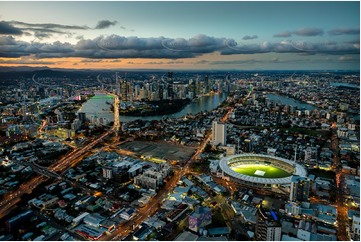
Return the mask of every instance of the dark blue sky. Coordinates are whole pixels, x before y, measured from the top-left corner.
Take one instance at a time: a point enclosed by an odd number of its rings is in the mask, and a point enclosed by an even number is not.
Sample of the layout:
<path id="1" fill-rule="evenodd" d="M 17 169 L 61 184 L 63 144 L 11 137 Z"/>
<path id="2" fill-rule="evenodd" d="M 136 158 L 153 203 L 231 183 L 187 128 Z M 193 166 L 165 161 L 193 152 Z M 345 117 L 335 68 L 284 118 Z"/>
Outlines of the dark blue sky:
<path id="1" fill-rule="evenodd" d="M 60 66 L 68 67 L 111 68 L 116 65 L 129 68 L 214 69 L 359 69 L 359 45 L 360 5 L 356 2 L 34 2 L 0 2 L 0 47 L 8 51 L 0 51 L 0 65 L 14 65 L 18 64 Z"/>

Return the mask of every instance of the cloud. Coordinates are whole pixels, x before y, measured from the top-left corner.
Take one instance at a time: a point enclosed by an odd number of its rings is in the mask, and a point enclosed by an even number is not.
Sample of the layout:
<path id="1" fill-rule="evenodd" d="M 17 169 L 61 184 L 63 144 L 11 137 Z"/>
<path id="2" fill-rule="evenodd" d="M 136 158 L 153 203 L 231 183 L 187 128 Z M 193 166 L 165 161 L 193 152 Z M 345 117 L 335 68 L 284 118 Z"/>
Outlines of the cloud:
<path id="1" fill-rule="evenodd" d="M 124 26 L 120 26 L 120 27 L 122 30 L 126 30 L 132 32 L 134 32 L 134 29 L 128 29 L 128 28 Z"/>
<path id="2" fill-rule="evenodd" d="M 360 49 L 359 44 L 352 42 L 338 42 L 332 41 L 321 43 L 315 43 L 306 41 L 286 40 L 278 42 L 266 42 L 247 44 L 238 44 L 234 39 L 218 38 L 200 34 L 188 39 L 180 38 L 151 37 L 147 38 L 132 37 L 128 37 L 116 35 L 106 36 L 100 36 L 93 39 L 80 39 L 74 44 L 57 41 L 53 43 L 44 43 L 38 39 L 32 42 L 18 41 L 11 37 L 5 36 L 0 37 L 0 57 L 17 57 L 33 55 L 37 58 L 50 58 L 79 57 L 93 59 L 143 58 L 152 59 L 170 59 L 174 60 L 184 58 L 192 58 L 206 54 L 236 55 L 243 54 L 272 53 L 296 53 L 304 55 L 323 54 L 342 55 L 359 54 Z"/>
<path id="3" fill-rule="evenodd" d="M 268 63 L 266 64 L 273 63 L 294 63 L 305 62 L 309 62 L 312 60 L 308 59 L 299 59 L 283 60 L 275 57 L 271 59 L 243 59 L 237 60 L 217 61 L 212 61 L 208 64 L 213 65 L 251 65 L 261 63 Z"/>
<path id="4" fill-rule="evenodd" d="M 273 35 L 273 37 L 277 37 L 284 38 L 290 37 L 293 35 L 308 37 L 314 36 L 323 35 L 324 31 L 322 29 L 318 28 L 302 28 L 295 31 L 286 31 L 276 34 Z"/>
<path id="5" fill-rule="evenodd" d="M 36 31 L 34 34 L 35 37 L 41 40 L 41 39 L 46 38 L 48 38 L 52 36 L 51 34 L 43 33 L 45 32 Z"/>
<path id="6" fill-rule="evenodd" d="M 0 36 L 0 46 L 17 46 L 18 44 L 18 42 L 13 38 L 15 37 L 9 36 Z"/>
<path id="7" fill-rule="evenodd" d="M 330 42 L 320 43 L 316 43 L 301 41 L 286 40 L 277 43 L 265 42 L 257 44 L 246 44 L 238 45 L 232 41 L 228 41 L 226 45 L 230 47 L 220 51 L 221 55 L 246 54 L 269 53 L 296 53 L 304 55 L 319 54 L 330 54 L 334 55 L 353 54 L 359 54 L 360 50 L 359 46 L 351 43 L 334 43 Z"/>
<path id="8" fill-rule="evenodd" d="M 50 23 L 29 23 L 17 21 L 0 21 L 0 34 L 19 35 L 23 34 L 28 36 L 32 35 L 36 38 L 41 39 L 48 38 L 52 36 L 52 34 L 65 34 L 69 37 L 74 33 L 68 32 L 75 30 L 86 30 L 91 29 L 87 26 L 69 25 L 56 24 Z"/>
<path id="9" fill-rule="evenodd" d="M 10 21 L 9 23 L 13 24 L 14 25 L 27 27 L 34 28 L 54 29 L 73 30 L 85 30 L 90 29 L 89 27 L 85 25 L 81 26 L 77 25 L 67 25 L 48 23 L 41 23 L 43 24 L 35 23 L 28 23 L 17 21 Z"/>
<path id="10" fill-rule="evenodd" d="M 143 63 L 130 61 L 128 62 L 127 63 L 127 64 L 132 65 L 138 65 Z"/>
<path id="11" fill-rule="evenodd" d="M 99 62 L 110 63 L 121 62 L 121 60 L 117 59 L 110 60 L 102 59 L 84 59 L 79 62 L 84 63 L 101 63 Z"/>
<path id="12" fill-rule="evenodd" d="M 283 38 L 287 37 L 291 37 L 292 33 L 288 31 L 284 31 L 286 32 L 282 32 L 277 34 L 272 35 L 275 37 L 283 37 Z"/>
<path id="13" fill-rule="evenodd" d="M 165 63 L 161 61 L 159 62 L 146 62 L 143 64 L 157 65 L 161 65 Z"/>
<path id="14" fill-rule="evenodd" d="M 117 21 L 103 20 L 100 21 L 99 20 L 95 28 L 96 29 L 105 29 L 111 26 L 113 26 L 117 24 Z"/>
<path id="15" fill-rule="evenodd" d="M 102 62 L 102 59 L 84 59 L 79 62 L 83 63 L 97 63 Z"/>
<path id="16" fill-rule="evenodd" d="M 28 32 L 23 32 L 23 35 L 26 36 L 32 36 L 32 34 Z"/>
<path id="17" fill-rule="evenodd" d="M 206 60 L 199 60 L 201 61 L 197 61 L 192 64 L 207 64 L 210 62 Z"/>
<path id="18" fill-rule="evenodd" d="M 247 60 L 239 60 L 223 61 L 214 61 L 210 62 L 210 65 L 240 65 L 249 64 L 253 64 L 257 62 L 261 62 L 258 60 L 251 59 Z"/>
<path id="19" fill-rule="evenodd" d="M 65 31 L 53 29 L 41 28 L 22 28 L 23 31 L 29 31 L 35 33 L 33 34 L 37 33 L 41 33 L 40 32 L 44 33 L 57 34 L 65 34 L 70 33 Z"/>
<path id="20" fill-rule="evenodd" d="M 23 64 L 41 65 L 45 65 L 58 64 L 62 63 L 61 61 L 57 62 L 49 61 L 42 61 L 37 59 L 36 57 L 32 56 L 28 56 L 26 57 L 22 57 L 18 59 L 14 59 L 0 60 L 0 64 L 20 64 L 25 65 Z"/>
<path id="21" fill-rule="evenodd" d="M 115 60 L 109 60 L 108 62 L 112 63 L 121 62 L 122 62 L 122 61 L 118 59 L 113 59 Z"/>
<path id="22" fill-rule="evenodd" d="M 266 60 L 260 59 L 243 59 L 239 60 L 223 61 L 213 61 L 209 63 L 212 65 L 244 65 L 260 63 L 283 63 L 286 61 L 283 61 L 278 58 L 274 58 L 270 59 L 264 59 Z"/>
<path id="23" fill-rule="evenodd" d="M 69 31 L 78 30 L 84 30 L 91 29 L 87 26 L 69 25 L 65 25 L 48 23 L 44 23 L 40 24 L 36 23 L 29 23 L 17 21 L 0 21 L 0 34 L 20 35 L 22 34 L 28 36 L 32 35 L 36 38 L 42 40 L 40 39 L 48 38 L 52 37 L 52 34 L 64 34 L 70 37 L 74 34 Z"/>
<path id="24" fill-rule="evenodd" d="M 344 62 L 360 62 L 360 58 L 356 58 L 355 56 L 340 56 L 339 59 L 339 61 Z"/>
<path id="25" fill-rule="evenodd" d="M 358 28 L 337 28 L 333 29 L 327 32 L 330 35 L 359 35 L 360 33 L 360 29 Z"/>
<path id="26" fill-rule="evenodd" d="M 182 61 L 170 61 L 165 64 L 181 64 L 185 62 Z"/>
<path id="27" fill-rule="evenodd" d="M 5 35 L 21 35 L 23 33 L 21 29 L 17 28 L 5 21 L 1 21 L 0 24 L 0 34 Z"/>
<path id="28" fill-rule="evenodd" d="M 302 28 L 293 32 L 295 35 L 302 36 L 314 36 L 323 35 L 324 31 L 322 29 L 318 28 Z"/>
<path id="29" fill-rule="evenodd" d="M 253 36 L 247 35 L 242 38 L 244 40 L 249 40 L 256 39 L 259 37 L 256 35 L 251 35 Z"/>

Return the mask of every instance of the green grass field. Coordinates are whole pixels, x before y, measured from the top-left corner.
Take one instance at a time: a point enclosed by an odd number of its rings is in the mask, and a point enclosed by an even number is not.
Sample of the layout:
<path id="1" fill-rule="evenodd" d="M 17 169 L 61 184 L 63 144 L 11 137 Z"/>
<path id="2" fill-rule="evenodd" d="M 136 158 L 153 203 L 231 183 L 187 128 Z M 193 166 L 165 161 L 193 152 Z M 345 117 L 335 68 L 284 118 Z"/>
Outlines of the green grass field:
<path id="1" fill-rule="evenodd" d="M 281 178 L 290 176 L 291 174 L 279 168 L 273 167 L 275 166 L 256 164 L 252 164 L 254 165 L 242 165 L 235 167 L 231 167 L 232 170 L 236 172 L 241 174 L 255 177 L 266 178 Z M 261 175 L 257 175 L 255 174 L 256 170 L 265 172 L 263 176 Z"/>

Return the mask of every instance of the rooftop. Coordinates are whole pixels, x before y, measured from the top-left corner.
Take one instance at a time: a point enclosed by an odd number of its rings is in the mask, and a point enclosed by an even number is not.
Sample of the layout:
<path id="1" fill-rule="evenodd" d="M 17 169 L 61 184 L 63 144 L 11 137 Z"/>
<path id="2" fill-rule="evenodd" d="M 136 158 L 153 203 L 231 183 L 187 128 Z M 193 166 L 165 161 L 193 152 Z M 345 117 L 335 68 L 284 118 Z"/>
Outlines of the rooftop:
<path id="1" fill-rule="evenodd" d="M 195 234 L 188 231 L 185 231 L 183 232 L 177 236 L 178 237 L 173 240 L 175 241 L 195 241 L 197 240 L 199 236 Z"/>

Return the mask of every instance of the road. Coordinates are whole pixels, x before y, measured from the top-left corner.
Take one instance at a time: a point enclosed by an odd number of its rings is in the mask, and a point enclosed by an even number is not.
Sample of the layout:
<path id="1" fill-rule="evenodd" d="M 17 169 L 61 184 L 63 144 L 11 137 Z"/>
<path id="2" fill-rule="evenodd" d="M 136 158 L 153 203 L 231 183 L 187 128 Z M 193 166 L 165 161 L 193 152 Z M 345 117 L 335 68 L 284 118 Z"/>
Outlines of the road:
<path id="1" fill-rule="evenodd" d="M 71 167 L 76 165 L 80 161 L 81 161 L 86 154 L 94 147 L 98 144 L 102 142 L 107 136 L 116 132 L 117 134 L 120 126 L 119 117 L 119 109 L 114 107 L 115 121 L 113 127 L 109 130 L 97 138 L 92 140 L 82 148 L 75 149 L 71 152 L 56 162 L 55 162 L 47 168 L 49 173 L 47 174 L 57 173 L 61 173 Z M 29 181 L 23 184 L 15 191 L 8 193 L 0 203 L 0 219 L 7 215 L 12 207 L 21 200 L 21 196 L 26 193 L 30 194 L 34 188 L 36 188 L 40 184 L 49 178 L 39 175 L 33 178 Z M 118 107 L 119 103 L 119 99 L 116 95 L 114 99 L 115 107 Z M 46 124 L 44 120 L 39 130 L 39 132 L 43 130 Z M 46 174 L 45 168 L 42 171 Z"/>
<path id="2" fill-rule="evenodd" d="M 199 154 L 201 154 L 211 138 L 211 134 L 208 134 L 191 159 L 187 161 L 184 167 L 179 172 L 175 172 L 174 176 L 168 181 L 163 189 L 154 197 L 151 200 L 146 206 L 138 210 L 138 215 L 134 218 L 122 225 L 118 226 L 115 232 L 108 236 L 106 240 L 111 240 L 118 236 L 121 232 L 133 230 L 133 226 L 137 226 L 147 218 L 155 213 L 159 207 L 160 204 L 168 193 L 172 191 L 182 176 L 190 172 L 190 164 L 196 159 Z M 117 134 L 120 127 L 119 114 L 117 114 L 119 102 L 119 98 L 114 95 L 114 124 L 112 129 L 106 132 L 83 147 L 74 150 L 58 161 L 49 166 L 49 171 L 57 173 L 62 172 L 71 167 L 76 165 L 88 151 L 101 142 L 106 137 L 115 131 Z M 20 201 L 21 196 L 26 193 L 31 193 L 33 189 L 49 178 L 39 175 L 38 175 L 26 183 L 22 184 L 17 190 L 6 195 L 4 199 L 0 203 L 0 218 L 4 217 L 15 204 Z M 230 113 L 233 111 L 234 107 L 227 112 L 221 120 L 222 122 L 226 122 Z M 130 233 L 122 233 L 122 236 L 126 236 Z M 246 95 L 249 96 L 252 90 Z"/>
<path id="3" fill-rule="evenodd" d="M 82 148 L 81 149 L 77 149 L 73 151 L 48 167 L 48 170 L 53 173 L 62 172 L 67 169 L 79 162 L 87 152 L 100 142 L 107 136 L 112 133 L 112 130 L 108 131 Z M 26 193 L 30 194 L 34 188 L 49 178 L 39 175 L 29 181 L 21 185 L 17 190 L 6 195 L 4 199 L 0 203 L 0 218 L 4 217 L 8 213 L 8 209 L 16 204 L 21 196 Z"/>
<path id="4" fill-rule="evenodd" d="M 332 133 L 333 131 L 331 149 L 332 149 L 334 158 L 333 159 L 333 168 L 336 174 L 336 184 L 337 192 L 336 197 L 337 217 L 337 221 L 338 227 L 337 232 L 338 240 L 345 241 L 349 240 L 347 231 L 348 219 L 348 208 L 344 199 L 343 186 L 343 177 L 342 170 L 340 167 L 341 161 L 340 163 L 339 150 L 339 141 L 337 135 L 337 130 L 334 124 L 333 126 Z"/>
<path id="5" fill-rule="evenodd" d="M 21 196 L 26 193 L 30 194 L 35 187 L 39 184 L 47 180 L 49 178 L 43 177 L 45 176 L 38 175 L 26 183 L 22 184 L 17 190 L 7 194 L 4 198 L 0 203 L 0 218 L 2 218 L 8 214 L 15 205 L 17 203 L 21 200 Z"/>
<path id="6" fill-rule="evenodd" d="M 145 220 L 149 217 L 155 214 L 158 209 L 166 196 L 168 194 L 173 190 L 182 176 L 191 172 L 190 167 L 191 163 L 197 159 L 198 155 L 202 153 L 207 145 L 211 139 L 211 133 L 208 133 L 198 148 L 195 153 L 184 165 L 180 170 L 175 170 L 174 175 L 166 184 L 157 194 L 157 195 L 150 200 L 146 206 L 138 210 L 138 215 L 132 219 L 125 223 L 118 226 L 116 230 L 110 235 L 104 235 L 101 239 L 105 241 L 112 240 L 119 240 L 119 237 L 127 237 L 133 231 L 134 231 L 133 227 L 137 227 Z M 228 118 L 230 113 L 233 111 L 234 107 L 233 107 L 228 110 L 228 112 L 222 117 L 221 121 L 226 122 Z M 252 90 L 248 93 L 247 97 L 249 97 L 252 91 Z"/>

